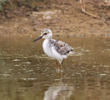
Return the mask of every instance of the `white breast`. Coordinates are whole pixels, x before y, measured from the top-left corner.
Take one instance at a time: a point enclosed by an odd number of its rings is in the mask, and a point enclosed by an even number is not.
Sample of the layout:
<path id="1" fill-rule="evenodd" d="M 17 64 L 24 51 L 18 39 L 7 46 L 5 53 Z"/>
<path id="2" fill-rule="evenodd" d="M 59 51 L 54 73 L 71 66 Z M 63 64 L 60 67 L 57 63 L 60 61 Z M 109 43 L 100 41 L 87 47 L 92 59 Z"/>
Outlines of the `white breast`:
<path id="1" fill-rule="evenodd" d="M 52 57 L 52 52 L 50 47 L 49 40 L 47 39 L 45 39 L 43 43 L 43 49 L 44 53 L 51 57 Z"/>
<path id="2" fill-rule="evenodd" d="M 61 61 L 63 60 L 63 57 L 58 53 L 57 52 L 54 47 L 51 47 L 50 41 L 47 39 L 45 39 L 43 43 L 43 49 L 44 53 L 50 57 L 54 58 Z"/>

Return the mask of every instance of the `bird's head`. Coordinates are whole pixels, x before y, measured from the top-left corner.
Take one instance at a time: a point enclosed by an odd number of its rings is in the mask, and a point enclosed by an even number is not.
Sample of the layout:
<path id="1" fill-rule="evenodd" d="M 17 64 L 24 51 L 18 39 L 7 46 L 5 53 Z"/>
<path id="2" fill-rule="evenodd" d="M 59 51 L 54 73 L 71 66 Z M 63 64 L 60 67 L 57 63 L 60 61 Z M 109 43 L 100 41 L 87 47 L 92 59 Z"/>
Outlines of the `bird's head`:
<path id="1" fill-rule="evenodd" d="M 50 29 L 44 28 L 41 32 L 40 38 L 39 36 L 38 38 L 34 40 L 34 42 L 39 40 L 43 38 L 46 39 L 51 39 L 52 37 L 52 31 Z"/>

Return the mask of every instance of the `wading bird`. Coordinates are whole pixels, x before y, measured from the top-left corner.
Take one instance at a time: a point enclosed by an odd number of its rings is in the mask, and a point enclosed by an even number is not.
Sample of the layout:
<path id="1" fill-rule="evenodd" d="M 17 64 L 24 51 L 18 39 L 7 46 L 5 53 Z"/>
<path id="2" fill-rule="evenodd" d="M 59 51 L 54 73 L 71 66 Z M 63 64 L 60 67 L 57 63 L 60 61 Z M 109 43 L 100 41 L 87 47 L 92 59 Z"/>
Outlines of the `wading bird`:
<path id="1" fill-rule="evenodd" d="M 42 43 L 44 53 L 50 57 L 54 58 L 55 59 L 56 59 L 57 68 L 57 72 L 59 72 L 64 71 L 62 69 L 62 65 L 63 59 L 67 58 L 67 56 L 73 53 L 73 48 L 66 43 L 64 42 L 53 39 L 52 38 L 52 31 L 49 29 L 46 28 L 42 30 L 41 33 L 40 37 L 38 37 L 38 38 L 34 40 L 34 42 L 39 40 L 43 38 L 46 40 L 43 41 L 43 45 Z M 59 61 L 59 65 L 58 63 Z"/>

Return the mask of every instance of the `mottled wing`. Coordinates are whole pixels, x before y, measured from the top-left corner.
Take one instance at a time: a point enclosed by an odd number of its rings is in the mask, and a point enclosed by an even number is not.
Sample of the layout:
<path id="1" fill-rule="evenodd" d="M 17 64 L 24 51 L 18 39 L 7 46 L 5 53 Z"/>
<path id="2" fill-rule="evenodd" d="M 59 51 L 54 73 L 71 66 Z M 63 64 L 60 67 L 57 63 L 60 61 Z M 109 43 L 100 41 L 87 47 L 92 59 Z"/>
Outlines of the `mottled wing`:
<path id="1" fill-rule="evenodd" d="M 51 41 L 51 45 L 55 47 L 56 51 L 62 55 L 67 55 L 74 50 L 73 49 L 73 48 L 66 43 L 61 41 L 59 41 L 52 39 Z"/>

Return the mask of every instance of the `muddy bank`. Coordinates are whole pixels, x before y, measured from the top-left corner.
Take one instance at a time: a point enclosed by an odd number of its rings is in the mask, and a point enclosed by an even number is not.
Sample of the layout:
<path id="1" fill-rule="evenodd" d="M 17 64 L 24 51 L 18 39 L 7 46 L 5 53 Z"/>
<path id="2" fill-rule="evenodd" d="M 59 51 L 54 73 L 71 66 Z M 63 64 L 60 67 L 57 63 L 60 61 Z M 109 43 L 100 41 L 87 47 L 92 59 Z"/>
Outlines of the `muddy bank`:
<path id="1" fill-rule="evenodd" d="M 98 19 L 92 18 L 91 16 L 85 15 L 85 14 L 81 12 L 79 2 L 73 1 L 74 2 L 68 1 L 70 2 L 65 2 L 62 4 L 56 3 L 54 2 L 50 4 L 52 5 L 47 6 L 46 4 L 45 7 L 42 3 L 40 6 L 42 7 L 38 10 L 26 10 L 25 8 L 21 8 L 14 11 L 8 15 L 10 17 L 6 18 L 3 18 L 2 16 L 0 23 L 0 35 L 3 36 L 23 35 L 28 35 L 32 37 L 32 36 L 37 34 L 39 35 L 42 28 L 51 28 L 55 35 L 65 35 L 69 36 L 73 35 L 78 37 L 89 36 L 97 36 L 110 37 L 110 16 L 109 7 L 104 9 L 104 8 L 100 6 L 100 7 L 93 4 L 93 5 L 87 3 L 86 7 L 89 12 L 90 10 L 90 12 L 100 16 L 100 18 Z"/>

